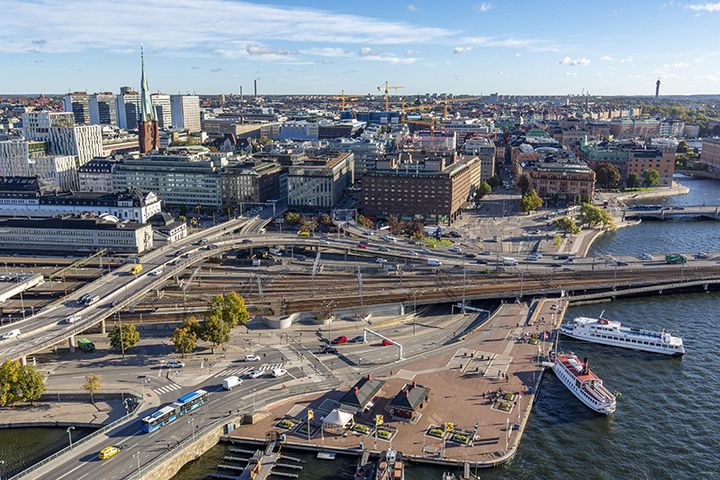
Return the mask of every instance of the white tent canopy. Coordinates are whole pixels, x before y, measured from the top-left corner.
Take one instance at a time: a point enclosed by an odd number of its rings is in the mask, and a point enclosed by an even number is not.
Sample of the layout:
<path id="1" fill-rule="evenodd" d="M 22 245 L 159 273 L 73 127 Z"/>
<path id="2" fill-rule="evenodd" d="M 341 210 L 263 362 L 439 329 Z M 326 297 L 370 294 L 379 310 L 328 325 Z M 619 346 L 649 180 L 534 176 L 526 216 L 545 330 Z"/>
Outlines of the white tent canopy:
<path id="1" fill-rule="evenodd" d="M 352 414 L 338 409 L 334 409 L 324 418 L 323 423 L 324 425 L 329 426 L 331 425 L 339 428 L 343 428 L 353 421 L 353 416 Z"/>

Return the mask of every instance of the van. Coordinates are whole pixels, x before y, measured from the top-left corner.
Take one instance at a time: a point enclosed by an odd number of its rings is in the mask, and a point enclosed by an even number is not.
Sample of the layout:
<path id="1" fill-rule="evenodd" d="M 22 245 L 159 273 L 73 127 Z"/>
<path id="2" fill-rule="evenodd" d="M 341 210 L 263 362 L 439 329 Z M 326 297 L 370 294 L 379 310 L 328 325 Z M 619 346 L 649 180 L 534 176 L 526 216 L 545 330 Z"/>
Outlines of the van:
<path id="1" fill-rule="evenodd" d="M 389 235 L 385 235 L 381 237 L 381 240 L 388 242 L 395 243 L 397 243 L 398 239 L 395 237 Z"/>
<path id="2" fill-rule="evenodd" d="M 273 377 L 278 378 L 285 375 L 287 373 L 285 369 L 281 368 L 276 368 L 271 371 Z"/>
<path id="3" fill-rule="evenodd" d="M 20 336 L 21 332 L 19 329 L 13 329 L 3 334 L 0 338 L 0 340 L 7 340 L 12 338 L 16 338 Z"/>
<path id="4" fill-rule="evenodd" d="M 242 384 L 242 380 L 237 376 L 232 376 L 225 378 L 223 381 L 223 388 L 228 391 L 232 390 L 232 388 L 241 384 Z"/>
<path id="5" fill-rule="evenodd" d="M 443 263 L 439 260 L 434 258 L 428 258 L 427 261 L 427 265 L 430 266 L 441 266 L 442 264 Z"/>
<path id="6" fill-rule="evenodd" d="M 510 266 L 514 266 L 518 265 L 518 260 L 514 258 L 510 257 L 504 257 L 503 260 L 503 265 Z"/>
<path id="7" fill-rule="evenodd" d="M 81 320 L 82 318 L 79 314 L 75 314 L 67 318 L 62 322 L 60 323 L 67 324 L 73 324 Z"/>

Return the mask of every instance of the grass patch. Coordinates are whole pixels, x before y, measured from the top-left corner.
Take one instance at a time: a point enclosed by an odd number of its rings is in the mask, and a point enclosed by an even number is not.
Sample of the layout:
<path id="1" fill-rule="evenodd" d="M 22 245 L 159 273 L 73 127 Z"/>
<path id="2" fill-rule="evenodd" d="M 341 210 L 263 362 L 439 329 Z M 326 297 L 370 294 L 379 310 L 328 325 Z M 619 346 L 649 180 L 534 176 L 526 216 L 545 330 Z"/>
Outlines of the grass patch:
<path id="1" fill-rule="evenodd" d="M 439 240 L 432 237 L 428 237 L 423 240 L 425 244 L 426 247 L 431 248 L 435 248 L 439 246 L 452 246 L 453 242 L 447 239 L 441 239 Z"/>

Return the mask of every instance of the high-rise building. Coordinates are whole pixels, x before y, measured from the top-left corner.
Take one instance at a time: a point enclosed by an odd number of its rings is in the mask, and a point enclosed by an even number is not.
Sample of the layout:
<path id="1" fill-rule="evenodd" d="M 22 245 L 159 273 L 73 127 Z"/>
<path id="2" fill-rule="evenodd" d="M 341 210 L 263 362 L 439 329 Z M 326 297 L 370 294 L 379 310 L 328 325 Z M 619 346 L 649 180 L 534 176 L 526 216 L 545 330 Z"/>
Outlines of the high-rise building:
<path id="1" fill-rule="evenodd" d="M 71 126 L 75 125 L 74 114 L 71 112 L 45 112 L 31 112 L 22 114 L 23 129 L 24 135 L 27 139 L 37 141 L 49 141 L 51 127 L 62 126 Z"/>
<path id="2" fill-rule="evenodd" d="M 48 155 L 48 143 L 41 141 L 32 141 L 21 139 L 0 141 L 0 177 L 37 177 L 42 180 L 51 182 L 62 189 L 74 189 L 78 188 L 77 173 L 77 157 L 73 155 Z"/>
<path id="3" fill-rule="evenodd" d="M 178 128 L 183 128 L 192 133 L 201 131 L 199 97 L 195 95 L 171 95 L 172 125 Z"/>
<path id="4" fill-rule="evenodd" d="M 141 47 L 141 81 L 140 104 L 140 112 L 138 124 L 139 144 L 140 153 L 147 153 L 151 151 L 159 149 L 159 136 L 158 125 L 152 103 L 144 68 L 144 55 Z"/>
<path id="5" fill-rule="evenodd" d="M 89 104 L 90 124 L 109 125 L 117 126 L 117 103 L 115 95 L 110 92 L 104 92 L 102 93 L 96 93 L 90 96 Z"/>
<path id="6" fill-rule="evenodd" d="M 75 119 L 75 123 L 80 124 L 90 124 L 90 109 L 89 104 L 90 96 L 85 92 L 72 92 L 74 93 L 69 93 L 63 97 L 63 104 L 65 112 L 72 112 Z"/>
<path id="7" fill-rule="evenodd" d="M 118 126 L 123 129 L 129 130 L 133 130 L 137 129 L 140 117 L 139 113 L 140 109 L 140 95 L 129 87 L 121 87 L 121 94 L 117 96 L 117 110 Z"/>
<path id="8" fill-rule="evenodd" d="M 151 100 L 159 128 L 169 128 L 173 126 L 172 109 L 171 99 L 170 95 L 158 93 L 151 94 Z"/>
<path id="9" fill-rule="evenodd" d="M 78 157 L 78 166 L 83 165 L 95 157 L 102 156 L 103 152 L 102 135 L 102 128 L 98 125 L 77 125 L 73 126 L 60 126 L 52 127 L 50 131 L 49 152 L 56 155 L 73 155 Z"/>

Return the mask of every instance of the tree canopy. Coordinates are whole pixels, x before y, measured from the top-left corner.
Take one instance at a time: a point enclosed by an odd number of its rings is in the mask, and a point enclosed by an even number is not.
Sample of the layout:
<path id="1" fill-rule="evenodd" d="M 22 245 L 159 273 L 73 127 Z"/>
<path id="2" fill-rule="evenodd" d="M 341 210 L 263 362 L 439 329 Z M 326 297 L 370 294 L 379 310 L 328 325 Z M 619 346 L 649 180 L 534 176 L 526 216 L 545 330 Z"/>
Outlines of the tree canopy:
<path id="1" fill-rule="evenodd" d="M 530 189 L 530 183 L 528 178 L 526 174 L 521 174 L 517 181 L 517 185 L 523 195 L 527 193 Z"/>
<path id="2" fill-rule="evenodd" d="M 575 219 L 566 216 L 557 219 L 553 221 L 553 225 L 559 230 L 566 234 L 570 234 L 574 235 L 580 233 L 580 229 L 577 225 Z"/>
<path id="3" fill-rule="evenodd" d="M 534 189 L 532 189 L 527 193 L 522 196 L 521 201 L 521 208 L 524 212 L 528 212 L 536 210 L 543 206 L 543 201 Z"/>
<path id="4" fill-rule="evenodd" d="M 140 335 L 135 325 L 126 323 L 117 327 L 108 334 L 109 341 L 112 348 L 124 352 L 133 347 L 140 339 Z"/>
<path id="5" fill-rule="evenodd" d="M 30 365 L 21 365 L 20 361 L 8 359 L 0 367 L 0 406 L 14 405 L 20 402 L 27 401 L 32 402 L 39 399 L 45 390 L 44 377 L 36 368 Z"/>
<path id="6" fill-rule="evenodd" d="M 643 172 L 643 185 L 646 187 L 656 187 L 659 183 L 659 174 L 658 170 L 654 169 L 649 169 Z"/>
<path id="7" fill-rule="evenodd" d="M 601 225 L 605 228 L 615 229 L 615 223 L 613 219 L 607 211 L 601 208 L 588 203 L 582 205 L 580 215 L 581 223 L 590 227 Z"/>
<path id="8" fill-rule="evenodd" d="M 229 333 L 230 329 L 229 325 L 223 320 L 220 312 L 216 311 L 211 311 L 205 320 L 201 334 L 201 338 L 205 341 L 212 342 L 212 350 L 213 354 L 216 347 L 229 341 L 230 337 Z"/>
<path id="9" fill-rule="evenodd" d="M 598 185 L 602 188 L 616 188 L 621 179 L 621 173 L 617 166 L 610 163 L 600 163 L 596 168 L 596 178 Z"/>
<path id="10" fill-rule="evenodd" d="M 486 180 L 479 185 L 478 189 L 477 194 L 480 199 L 491 193 L 492 193 L 492 187 Z"/>

